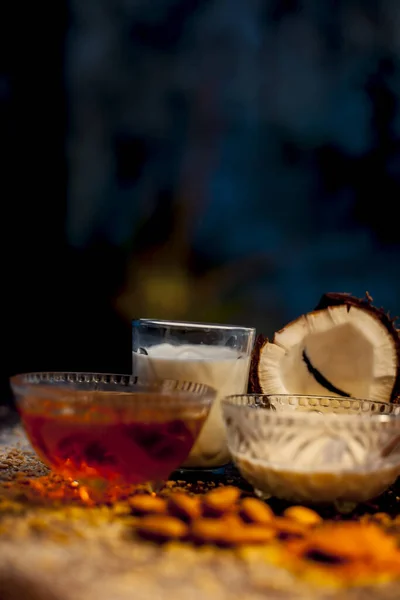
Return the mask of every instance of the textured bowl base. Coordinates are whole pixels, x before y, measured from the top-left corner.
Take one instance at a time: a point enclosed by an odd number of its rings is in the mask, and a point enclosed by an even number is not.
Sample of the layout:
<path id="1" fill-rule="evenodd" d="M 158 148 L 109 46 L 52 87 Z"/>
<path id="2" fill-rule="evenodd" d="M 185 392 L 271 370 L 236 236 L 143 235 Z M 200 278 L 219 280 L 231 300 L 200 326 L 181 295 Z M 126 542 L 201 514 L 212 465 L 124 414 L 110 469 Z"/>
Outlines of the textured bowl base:
<path id="1" fill-rule="evenodd" d="M 219 467 L 212 467 L 208 468 L 198 467 L 199 468 L 191 467 L 182 467 L 174 471 L 171 475 L 171 479 L 178 480 L 180 479 L 185 480 L 189 480 L 193 478 L 197 481 L 200 479 L 217 476 L 224 476 L 229 465 L 229 463 Z"/>
<path id="2" fill-rule="evenodd" d="M 337 501 L 332 503 L 326 503 L 327 505 L 331 504 L 337 511 L 339 513 L 343 515 L 351 514 L 357 507 L 360 503 L 345 501 Z M 264 501 L 267 501 L 275 497 L 271 494 L 258 489 L 254 489 L 254 492 L 257 497 Z M 307 502 L 303 502 L 306 504 L 311 504 L 313 503 Z"/>
<path id="3" fill-rule="evenodd" d="M 349 514 L 353 512 L 355 510 L 359 503 L 352 502 L 348 501 L 337 501 L 333 504 L 338 512 L 343 515 Z"/>
<path id="4" fill-rule="evenodd" d="M 379 496 L 389 488 L 396 480 L 399 474 L 399 466 L 367 472 L 319 472 L 311 473 L 296 471 L 292 471 L 287 468 L 278 469 L 242 458 L 236 457 L 236 463 L 243 477 L 254 487 L 258 496 L 265 500 L 273 496 L 293 503 L 320 504 L 332 503 L 342 507 L 347 512 L 345 507 L 352 505 L 351 511 L 358 503 L 368 501 Z"/>

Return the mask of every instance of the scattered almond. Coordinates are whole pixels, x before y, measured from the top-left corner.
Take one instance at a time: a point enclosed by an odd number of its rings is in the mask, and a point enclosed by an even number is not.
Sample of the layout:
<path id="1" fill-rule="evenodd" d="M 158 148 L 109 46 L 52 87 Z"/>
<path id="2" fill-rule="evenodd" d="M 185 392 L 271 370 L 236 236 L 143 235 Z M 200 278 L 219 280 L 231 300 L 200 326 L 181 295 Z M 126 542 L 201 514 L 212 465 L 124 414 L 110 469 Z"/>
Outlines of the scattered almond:
<path id="1" fill-rule="evenodd" d="M 129 500 L 129 504 L 134 515 L 144 515 L 161 514 L 165 514 L 167 510 L 167 504 L 165 499 L 156 496 L 152 496 L 145 494 L 142 494 L 131 497 Z"/>
<path id="2" fill-rule="evenodd" d="M 323 520 L 313 511 L 301 506 L 294 506 L 284 512 L 282 517 L 275 517 L 267 504 L 249 496 L 241 500 L 241 492 L 235 488 L 218 486 L 211 481 L 195 487 L 200 496 L 191 496 L 191 484 L 168 484 L 159 495 L 138 495 L 138 487 L 114 490 L 107 497 L 107 503 L 95 507 L 82 505 L 79 484 L 51 473 L 41 464 L 32 462 L 31 456 L 15 451 L 0 458 L 0 465 L 7 464 L 7 469 L 0 469 L 0 495 L 1 535 L 23 540 L 25 536 L 41 538 L 48 537 L 52 542 L 65 544 L 72 536 L 85 538 L 86 522 L 89 526 L 88 537 L 99 526 L 117 522 L 119 526 L 110 528 L 124 543 L 133 530 L 142 538 L 158 543 L 173 541 L 186 541 L 232 548 L 241 556 L 253 551 L 253 555 L 269 557 L 282 550 L 284 565 L 295 574 L 316 575 L 323 581 L 333 576 L 342 586 L 355 585 L 368 580 L 379 582 L 400 579 L 400 515 L 394 516 L 381 512 L 367 514 L 351 521 Z M 215 549 L 205 548 L 205 555 L 215 556 Z M 400 498 L 393 494 L 391 501 L 398 504 Z M 142 549 L 151 556 L 155 556 L 152 549 Z M 261 551 L 250 547 L 261 544 Z M 143 492 L 147 486 L 139 486 Z M 214 492 L 208 491 L 214 485 Z"/>
<path id="3" fill-rule="evenodd" d="M 287 518 L 291 519 L 303 525 L 308 526 L 313 526 L 323 522 L 322 517 L 317 513 L 311 509 L 305 507 L 299 506 L 291 506 L 284 511 L 283 515 Z"/>
<path id="4" fill-rule="evenodd" d="M 185 521 L 191 521 L 200 517 L 201 515 L 201 502 L 199 497 L 191 496 L 181 492 L 170 494 L 167 504 L 168 513 Z"/>
<path id="5" fill-rule="evenodd" d="M 227 544 L 227 538 L 230 524 L 221 519 L 207 518 L 200 518 L 193 522 L 190 530 L 191 536 L 198 543 L 223 545 Z"/>
<path id="6" fill-rule="evenodd" d="M 223 546 L 233 546 L 249 544 L 260 544 L 270 542 L 275 536 L 275 532 L 274 528 L 266 525 L 250 524 L 245 523 L 235 515 L 231 515 L 225 518 L 202 518 L 193 522 L 191 529 L 191 536 L 197 543 L 212 544 Z"/>
<path id="7" fill-rule="evenodd" d="M 239 545 L 264 544 L 273 540 L 275 536 L 275 529 L 270 526 L 258 524 L 243 524 L 236 528 L 232 528 L 228 529 L 227 540 L 231 545 Z"/>
<path id="8" fill-rule="evenodd" d="M 274 514 L 271 508 L 266 504 L 256 498 L 248 497 L 243 499 L 240 505 L 240 511 L 239 513 L 243 520 L 247 522 L 261 524 L 269 524 L 274 518 Z"/>
<path id="9" fill-rule="evenodd" d="M 205 516 L 218 516 L 233 510 L 235 508 L 241 492 L 238 488 L 231 486 L 225 486 L 216 488 L 207 493 L 203 498 L 203 508 Z"/>
<path id="10" fill-rule="evenodd" d="M 165 542 L 171 540 L 180 540 L 186 537 L 188 533 L 188 526 L 183 522 L 177 518 L 171 516 L 156 514 L 143 517 L 136 526 L 136 531 L 142 538 L 157 542 Z"/>

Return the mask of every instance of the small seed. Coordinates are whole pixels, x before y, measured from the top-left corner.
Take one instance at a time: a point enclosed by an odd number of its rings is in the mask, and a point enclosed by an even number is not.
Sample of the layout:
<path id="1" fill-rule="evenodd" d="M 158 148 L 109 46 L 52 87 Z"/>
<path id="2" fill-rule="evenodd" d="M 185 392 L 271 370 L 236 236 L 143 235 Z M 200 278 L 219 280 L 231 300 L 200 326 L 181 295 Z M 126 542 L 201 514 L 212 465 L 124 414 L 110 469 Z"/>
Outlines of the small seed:
<path id="1" fill-rule="evenodd" d="M 156 496 L 152 496 L 144 494 L 140 494 L 132 497 L 128 500 L 131 510 L 134 515 L 146 515 L 165 514 L 167 505 L 165 499 Z"/>
<path id="2" fill-rule="evenodd" d="M 201 515 L 201 503 L 200 498 L 191 496 L 180 492 L 171 494 L 168 500 L 167 506 L 169 514 L 177 517 L 185 521 L 191 521 L 200 517 Z"/>
<path id="3" fill-rule="evenodd" d="M 231 486 L 223 486 L 209 491 L 203 498 L 203 504 L 204 514 L 207 516 L 217 516 L 229 512 L 234 509 L 240 496 L 240 491 L 238 488 Z"/>
<path id="4" fill-rule="evenodd" d="M 284 511 L 284 517 L 291 519 L 303 525 L 309 526 L 313 526 L 318 524 L 322 522 L 323 520 L 320 515 L 311 509 L 305 507 L 299 506 L 292 506 Z"/>
<path id="5" fill-rule="evenodd" d="M 152 514 L 142 518 L 136 527 L 136 530 L 140 537 L 149 540 L 161 543 L 172 540 L 180 540 L 186 537 L 188 533 L 188 526 L 180 520 L 172 516 Z"/>
<path id="6" fill-rule="evenodd" d="M 240 506 L 240 515 L 244 521 L 252 523 L 263 524 L 269 524 L 274 518 L 274 514 L 271 508 L 266 504 L 260 500 L 256 498 L 247 497 L 243 499 Z"/>

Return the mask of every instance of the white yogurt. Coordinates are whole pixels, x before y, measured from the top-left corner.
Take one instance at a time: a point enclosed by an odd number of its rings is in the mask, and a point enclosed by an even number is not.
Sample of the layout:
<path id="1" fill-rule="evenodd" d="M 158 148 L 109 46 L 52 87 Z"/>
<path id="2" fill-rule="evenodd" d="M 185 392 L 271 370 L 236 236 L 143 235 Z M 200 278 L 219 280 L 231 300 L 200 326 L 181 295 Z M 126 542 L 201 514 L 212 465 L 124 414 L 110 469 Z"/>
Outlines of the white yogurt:
<path id="1" fill-rule="evenodd" d="M 220 399 L 228 395 L 245 393 L 247 388 L 250 362 L 250 357 L 243 356 L 231 348 L 207 345 L 173 345 L 165 343 L 146 348 L 147 355 L 133 352 L 133 375 L 144 378 L 184 380 L 209 385 L 217 390 L 217 396 L 206 422 L 187 460 L 183 466 L 190 467 L 215 467 L 225 465 L 230 459 L 220 405 Z"/>

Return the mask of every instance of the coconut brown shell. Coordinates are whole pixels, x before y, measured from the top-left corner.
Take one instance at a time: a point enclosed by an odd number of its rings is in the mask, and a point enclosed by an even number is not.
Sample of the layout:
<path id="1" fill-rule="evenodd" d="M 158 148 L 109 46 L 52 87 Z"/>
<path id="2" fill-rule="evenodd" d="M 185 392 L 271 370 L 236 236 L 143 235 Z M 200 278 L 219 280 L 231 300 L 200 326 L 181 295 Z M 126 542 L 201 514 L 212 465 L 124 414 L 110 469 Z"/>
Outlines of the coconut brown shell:
<path id="1" fill-rule="evenodd" d="M 381 322 L 395 342 L 397 357 L 397 374 L 390 401 L 396 404 L 400 404 L 400 340 L 399 331 L 396 329 L 395 322 L 397 318 L 393 318 L 381 308 L 374 307 L 372 303 L 373 299 L 367 291 L 364 299 L 360 299 L 348 293 L 342 293 L 331 292 L 323 294 L 315 310 L 322 310 L 332 306 L 347 306 L 349 311 L 352 306 L 368 311 Z"/>
<path id="2" fill-rule="evenodd" d="M 258 367 L 260 352 L 263 346 L 268 342 L 268 338 L 262 334 L 259 334 L 256 339 L 253 350 L 251 360 L 250 368 L 248 389 L 248 393 L 262 394 L 262 392 L 259 381 L 258 372 Z"/>
<path id="3" fill-rule="evenodd" d="M 352 306 L 371 312 L 387 330 L 389 334 L 393 339 L 395 344 L 397 359 L 397 374 L 390 401 L 395 404 L 400 404 L 400 331 L 397 330 L 395 324 L 396 318 L 393 318 L 381 308 L 377 308 L 372 304 L 373 300 L 367 291 L 365 298 L 361 299 L 354 296 L 348 293 L 342 293 L 330 292 L 323 295 L 314 310 L 322 310 L 334 306 L 341 306 L 346 305 L 349 311 Z M 258 375 L 258 366 L 260 353 L 265 344 L 269 341 L 267 337 L 262 334 L 258 334 L 255 344 L 252 355 L 249 378 L 248 392 L 258 394 L 262 393 Z"/>

